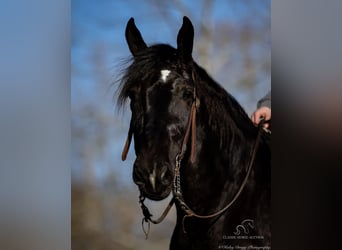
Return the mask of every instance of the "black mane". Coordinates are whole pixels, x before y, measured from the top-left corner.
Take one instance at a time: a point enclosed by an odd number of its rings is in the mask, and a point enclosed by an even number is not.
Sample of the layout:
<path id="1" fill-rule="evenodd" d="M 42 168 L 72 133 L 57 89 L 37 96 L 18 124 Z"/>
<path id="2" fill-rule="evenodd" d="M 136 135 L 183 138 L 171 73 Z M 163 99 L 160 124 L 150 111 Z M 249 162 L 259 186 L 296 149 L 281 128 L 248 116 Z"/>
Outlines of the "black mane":
<path id="1" fill-rule="evenodd" d="M 195 63 L 195 70 L 198 76 L 199 81 L 195 84 L 199 95 L 204 96 L 205 106 L 207 107 L 209 115 L 209 123 L 215 131 L 222 129 L 223 125 L 230 126 L 234 126 L 234 129 L 241 129 L 246 136 L 255 136 L 256 132 L 256 129 L 245 111 L 242 107 L 233 96 L 222 87 L 222 86 L 212 79 L 204 69 Z"/>

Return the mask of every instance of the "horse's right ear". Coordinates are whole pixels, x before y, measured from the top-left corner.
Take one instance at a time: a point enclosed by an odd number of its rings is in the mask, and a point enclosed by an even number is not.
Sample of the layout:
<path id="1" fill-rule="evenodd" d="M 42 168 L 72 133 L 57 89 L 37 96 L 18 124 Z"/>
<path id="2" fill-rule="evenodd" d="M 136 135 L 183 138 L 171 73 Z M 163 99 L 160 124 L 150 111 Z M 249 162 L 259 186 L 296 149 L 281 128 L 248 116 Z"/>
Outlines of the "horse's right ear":
<path id="1" fill-rule="evenodd" d="M 128 22 L 126 27 L 125 34 L 126 40 L 130 50 L 133 56 L 136 56 L 138 52 L 146 48 L 147 48 L 147 46 L 142 37 L 140 32 L 136 26 L 134 20 L 134 18 L 130 18 Z"/>

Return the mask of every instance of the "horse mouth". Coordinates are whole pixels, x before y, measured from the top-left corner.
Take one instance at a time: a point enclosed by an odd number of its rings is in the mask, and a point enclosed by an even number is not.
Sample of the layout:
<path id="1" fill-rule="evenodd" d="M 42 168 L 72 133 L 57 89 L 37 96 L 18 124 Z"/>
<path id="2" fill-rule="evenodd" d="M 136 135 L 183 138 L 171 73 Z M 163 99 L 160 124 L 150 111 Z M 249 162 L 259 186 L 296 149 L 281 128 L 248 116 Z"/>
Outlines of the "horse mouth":
<path id="1" fill-rule="evenodd" d="M 163 190 L 147 190 L 147 189 L 143 183 L 137 183 L 138 186 L 140 191 L 141 195 L 151 200 L 156 201 L 160 201 L 168 197 L 171 192 L 171 187 L 164 188 Z"/>

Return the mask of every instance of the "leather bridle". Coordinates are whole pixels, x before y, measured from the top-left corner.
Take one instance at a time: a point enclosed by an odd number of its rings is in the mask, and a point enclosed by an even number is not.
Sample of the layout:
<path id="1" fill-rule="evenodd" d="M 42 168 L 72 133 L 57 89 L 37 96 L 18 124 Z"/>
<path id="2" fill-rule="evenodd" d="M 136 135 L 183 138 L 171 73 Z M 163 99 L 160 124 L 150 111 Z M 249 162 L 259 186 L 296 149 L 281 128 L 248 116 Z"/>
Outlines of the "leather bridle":
<path id="1" fill-rule="evenodd" d="M 145 197 L 141 194 L 139 197 L 139 201 L 144 217 L 142 220 L 142 227 L 147 240 L 150 228 L 150 223 L 157 224 L 161 223 L 167 215 L 174 203 L 177 202 L 180 207 L 185 214 L 182 221 L 183 227 L 183 231 L 186 233 L 184 226 L 184 222 L 186 218 L 193 217 L 203 219 L 207 219 L 215 217 L 223 213 L 229 209 L 239 197 L 247 183 L 255 158 L 261 138 L 262 130 L 265 121 L 262 119 L 258 125 L 258 131 L 257 136 L 253 150 L 251 153 L 246 175 L 237 191 L 230 202 L 225 206 L 216 212 L 206 215 L 200 215 L 195 212 L 188 206 L 184 200 L 181 187 L 180 178 L 181 180 L 180 172 L 181 164 L 187 150 L 187 146 L 191 135 L 191 142 L 190 161 L 193 165 L 196 159 L 196 112 L 199 106 L 199 100 L 196 95 L 196 89 L 194 85 L 193 96 L 193 100 L 190 111 L 186 131 L 183 140 L 180 152 L 177 155 L 175 161 L 175 168 L 172 188 L 173 194 L 173 198 L 172 198 L 162 214 L 157 220 L 151 219 L 152 215 L 144 203 Z M 125 160 L 129 149 L 133 132 L 130 124 L 128 135 L 122 154 L 122 160 Z M 149 224 L 146 230 L 144 223 Z M 194 82 L 194 74 L 192 74 L 192 79 Z"/>

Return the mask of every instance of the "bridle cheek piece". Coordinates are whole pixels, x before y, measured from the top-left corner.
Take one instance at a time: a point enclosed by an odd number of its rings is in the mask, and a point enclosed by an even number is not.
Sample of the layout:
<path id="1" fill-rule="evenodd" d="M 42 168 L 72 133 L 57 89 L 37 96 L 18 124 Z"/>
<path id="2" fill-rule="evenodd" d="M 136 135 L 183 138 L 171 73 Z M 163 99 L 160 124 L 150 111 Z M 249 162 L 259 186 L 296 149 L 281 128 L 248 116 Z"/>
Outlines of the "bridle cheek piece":
<path id="1" fill-rule="evenodd" d="M 174 177 L 173 182 L 173 193 L 174 197 L 170 201 L 168 205 L 161 216 L 156 220 L 151 219 L 152 215 L 144 203 L 145 197 L 141 194 L 139 197 L 139 201 L 144 217 L 142 220 L 142 228 L 147 240 L 150 229 L 150 222 L 154 224 L 158 224 L 162 222 L 167 215 L 176 200 L 179 202 L 183 210 L 187 210 L 192 211 L 185 203 L 183 200 L 182 195 L 180 183 L 180 164 L 184 157 L 187 150 L 187 146 L 191 135 L 191 143 L 190 160 L 191 164 L 194 164 L 196 159 L 196 111 L 200 108 L 200 103 L 199 99 L 196 95 L 196 88 L 194 87 L 193 95 L 193 99 L 186 128 L 186 132 L 184 136 L 182 144 L 180 153 L 177 154 L 176 159 L 176 164 Z M 127 137 L 122 153 L 122 160 L 125 161 L 127 157 L 129 150 L 133 134 L 132 121 L 131 122 Z M 148 223 L 147 228 L 145 228 L 144 223 Z"/>

